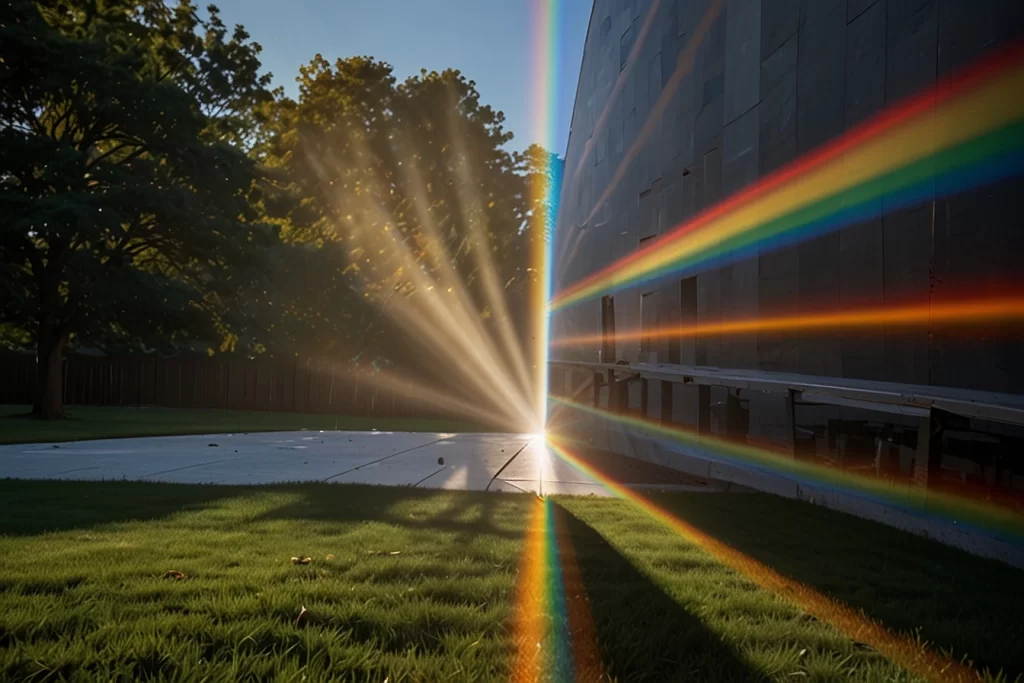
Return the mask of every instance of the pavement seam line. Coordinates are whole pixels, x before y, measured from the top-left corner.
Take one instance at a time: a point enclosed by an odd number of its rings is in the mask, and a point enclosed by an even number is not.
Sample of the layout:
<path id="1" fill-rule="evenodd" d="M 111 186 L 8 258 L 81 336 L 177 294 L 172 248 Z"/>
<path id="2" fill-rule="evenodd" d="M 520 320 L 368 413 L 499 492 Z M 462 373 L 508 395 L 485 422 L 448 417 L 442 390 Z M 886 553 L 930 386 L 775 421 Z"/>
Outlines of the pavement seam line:
<path id="1" fill-rule="evenodd" d="M 347 474 L 367 466 L 378 463 L 397 456 L 444 441 L 449 440 L 449 437 L 443 437 L 433 441 L 415 446 L 362 464 L 344 471 L 325 478 L 320 481 L 326 482 L 337 477 Z"/>
<path id="2" fill-rule="evenodd" d="M 242 458 L 228 458 L 214 461 L 199 463 L 171 469 L 141 475 L 140 479 L 179 471 L 199 467 L 241 459 Z"/>
<path id="3" fill-rule="evenodd" d="M 102 466 L 91 466 L 87 467 L 81 467 L 64 470 L 47 476 L 56 477 L 75 472 L 96 469 L 100 469 Z"/>
<path id="4" fill-rule="evenodd" d="M 499 469 L 491 479 L 483 491 L 487 492 L 490 486 L 511 462 L 523 452 L 533 441 L 529 440 L 518 449 Z"/>
<path id="5" fill-rule="evenodd" d="M 432 477 L 447 469 L 447 466 L 444 466 L 428 475 L 411 486 L 415 488 Z"/>

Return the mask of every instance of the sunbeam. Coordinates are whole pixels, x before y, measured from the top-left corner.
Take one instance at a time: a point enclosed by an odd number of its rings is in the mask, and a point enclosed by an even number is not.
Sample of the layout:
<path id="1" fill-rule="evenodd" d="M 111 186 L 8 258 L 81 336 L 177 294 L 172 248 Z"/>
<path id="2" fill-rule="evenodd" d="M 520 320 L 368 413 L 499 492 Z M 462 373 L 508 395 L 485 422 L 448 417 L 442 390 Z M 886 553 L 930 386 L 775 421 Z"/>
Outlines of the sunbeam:
<path id="1" fill-rule="evenodd" d="M 472 400 L 464 397 L 464 392 L 454 393 L 412 378 L 381 370 L 370 373 L 358 373 L 347 364 L 337 363 L 321 358 L 316 361 L 322 367 L 326 366 L 334 378 L 345 380 L 365 385 L 401 396 L 405 400 L 430 409 L 477 422 L 482 425 L 497 427 L 502 429 L 519 430 L 522 424 L 522 417 L 499 402 L 494 405 L 481 401 Z"/>
<path id="2" fill-rule="evenodd" d="M 404 235 L 401 228 L 407 217 L 394 214 L 372 199 L 374 192 L 359 193 L 354 205 L 351 198 L 342 222 L 347 225 L 349 243 L 371 271 L 384 271 L 384 287 L 367 288 L 363 297 L 405 334 L 409 342 L 450 379 L 444 392 L 407 379 L 382 376 L 368 380 L 380 386 L 414 386 L 410 398 L 490 424 L 497 422 L 514 431 L 536 431 L 535 383 L 526 375 L 521 353 L 503 353 L 482 323 L 479 307 L 454 265 L 456 256 L 447 249 L 428 199 L 430 194 L 417 167 L 417 147 L 410 135 L 392 134 L 391 153 L 401 157 L 399 179 L 411 191 L 409 211 L 416 221 L 412 234 Z M 498 326 L 503 349 L 520 347 L 507 317 L 507 309 L 493 285 L 497 280 L 492 256 L 470 236 L 470 248 L 484 277 L 488 302 L 504 322 Z M 351 139 L 354 160 L 369 160 L 373 156 L 363 140 Z M 469 190 L 464 183 L 457 183 L 454 189 L 464 207 L 474 200 L 463 195 Z M 344 160 L 333 159 L 329 161 L 313 156 L 314 163 L 340 165 Z M 479 229 L 471 228 L 477 238 L 483 238 Z M 349 266 L 359 273 L 358 262 Z"/>
<path id="3" fill-rule="evenodd" d="M 458 117 L 453 115 L 449 124 L 455 133 L 452 137 L 457 160 L 455 169 L 460 188 L 459 197 L 465 223 L 470 226 L 471 246 L 482 279 L 487 304 L 492 308 L 499 327 L 499 336 L 505 351 L 510 357 L 515 373 L 523 392 L 528 393 L 532 382 L 520 337 L 513 328 L 510 313 L 499 281 L 494 263 L 495 252 L 489 248 L 488 227 L 480 198 L 474 189 L 471 180 L 473 171 L 469 167 L 464 150 L 464 137 Z"/>
<path id="4" fill-rule="evenodd" d="M 435 226 L 426 200 L 427 192 L 413 163 L 404 164 L 406 179 L 414 189 L 413 201 L 420 225 L 425 233 L 424 248 L 442 273 L 433 283 L 417 265 L 411 251 L 395 230 L 388 231 L 392 244 L 393 254 L 397 255 L 403 269 L 403 276 L 412 280 L 417 289 L 412 296 L 397 303 L 395 321 L 401 325 L 408 325 L 422 338 L 434 340 L 434 352 L 442 357 L 450 357 L 453 343 L 473 364 L 474 373 L 490 382 L 490 390 L 503 395 L 524 417 L 532 413 L 516 390 L 510 374 L 504 367 L 503 358 L 481 323 L 473 301 L 462 279 L 454 270 L 452 255 L 445 250 L 444 243 Z M 428 315 L 422 315 L 407 303 L 418 297 L 424 297 Z M 452 292 L 459 302 L 455 307 L 445 306 L 441 298 L 441 291 Z M 447 334 L 439 338 L 434 328 L 439 324 L 448 328 Z M 389 217 L 382 215 L 381 219 L 386 221 Z"/>

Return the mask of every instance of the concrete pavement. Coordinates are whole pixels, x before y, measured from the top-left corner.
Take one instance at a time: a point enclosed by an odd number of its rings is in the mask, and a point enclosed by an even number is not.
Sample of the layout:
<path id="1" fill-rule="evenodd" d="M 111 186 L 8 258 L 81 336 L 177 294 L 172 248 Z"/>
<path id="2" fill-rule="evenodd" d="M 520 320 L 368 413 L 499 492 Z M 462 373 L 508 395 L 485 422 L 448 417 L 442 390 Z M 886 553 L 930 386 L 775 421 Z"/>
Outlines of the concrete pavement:
<path id="1" fill-rule="evenodd" d="M 608 495 L 605 489 L 564 462 L 548 456 L 541 440 L 529 435 L 303 431 L 140 438 L 0 446 L 0 478 L 95 480 L 126 480 L 247 485 L 289 482 L 321 482 L 356 483 L 468 490 L 529 491 L 533 492 Z M 517 456 L 502 470 L 516 452 Z"/>

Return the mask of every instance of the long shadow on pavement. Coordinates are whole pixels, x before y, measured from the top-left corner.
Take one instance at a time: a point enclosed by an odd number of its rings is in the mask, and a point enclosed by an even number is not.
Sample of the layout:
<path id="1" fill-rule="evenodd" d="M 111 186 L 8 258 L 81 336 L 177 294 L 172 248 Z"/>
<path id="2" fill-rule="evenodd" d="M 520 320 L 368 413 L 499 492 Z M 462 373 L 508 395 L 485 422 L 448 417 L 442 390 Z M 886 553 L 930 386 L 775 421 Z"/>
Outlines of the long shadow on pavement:
<path id="1" fill-rule="evenodd" d="M 564 530 L 572 544 L 579 573 L 589 602 L 599 652 L 607 675 L 617 680 L 662 682 L 679 681 L 755 681 L 764 678 L 747 665 L 733 648 L 707 629 L 701 620 L 689 612 L 618 552 L 600 533 L 565 509 L 555 503 L 556 525 Z"/>

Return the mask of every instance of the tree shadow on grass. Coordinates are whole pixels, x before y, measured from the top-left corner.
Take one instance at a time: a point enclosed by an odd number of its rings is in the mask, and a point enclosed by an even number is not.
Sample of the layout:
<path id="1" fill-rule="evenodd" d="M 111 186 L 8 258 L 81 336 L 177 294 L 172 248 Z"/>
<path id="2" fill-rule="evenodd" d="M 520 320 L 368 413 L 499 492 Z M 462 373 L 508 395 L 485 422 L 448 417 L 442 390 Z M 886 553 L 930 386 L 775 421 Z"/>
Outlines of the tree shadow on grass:
<path id="1" fill-rule="evenodd" d="M 478 535 L 487 534 L 509 539 L 522 538 L 522 523 L 530 498 L 503 494 L 360 485 L 318 484 L 276 485 L 253 487 L 126 481 L 27 480 L 0 479 L 0 498 L 3 502 L 4 514 L 0 516 L 0 535 L 29 536 L 56 531 L 79 530 L 115 523 L 156 520 L 180 513 L 205 509 L 222 500 L 272 493 L 299 493 L 296 501 L 263 513 L 257 520 L 309 520 L 335 523 L 377 521 L 403 527 L 455 532 L 457 542 L 466 543 Z M 410 514 L 401 511 L 401 504 L 429 506 L 442 499 L 446 505 L 437 512 Z"/>
<path id="2" fill-rule="evenodd" d="M 205 485 L 190 485 L 144 482 L 45 480 L 25 480 L 1 479 L 0 484 L 0 498 L 3 502 L 3 513 L 0 517 L 0 535 L 29 536 L 50 532 L 90 528 L 113 523 L 154 520 L 178 513 L 205 508 L 223 499 L 237 497 L 242 491 L 236 487 Z"/>
<path id="3" fill-rule="evenodd" d="M 806 503 L 764 494 L 670 494 L 652 495 L 656 504 L 710 535 L 779 572 L 872 617 L 895 631 L 918 634 L 938 649 L 950 651 L 958 658 L 966 655 L 978 669 L 1003 670 L 1011 681 L 1024 672 L 1024 610 L 1023 571 L 986 559 L 884 525 Z"/>
<path id="4" fill-rule="evenodd" d="M 392 487 L 343 484 L 305 484 L 293 488 L 303 496 L 293 503 L 270 510 L 261 516 L 259 520 L 284 520 L 291 519 L 314 520 L 335 523 L 375 521 L 406 528 L 450 532 L 456 534 L 456 544 L 464 544 L 481 535 L 489 535 L 507 539 L 521 539 L 524 532 L 523 521 L 526 517 L 531 497 L 510 494 L 422 489 L 410 487 Z M 445 507 L 429 513 L 424 510 L 442 502 Z"/>
<path id="5" fill-rule="evenodd" d="M 576 567 L 588 601 L 600 656 L 606 675 L 620 681 L 763 681 L 763 676 L 749 666 L 735 650 L 708 629 L 700 619 L 690 613 L 617 551 L 600 533 L 565 509 L 554 504 L 556 525 L 571 543 Z M 566 576 L 566 593 L 573 594 L 572 577 Z"/>

